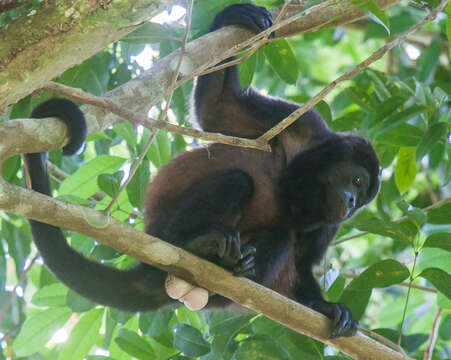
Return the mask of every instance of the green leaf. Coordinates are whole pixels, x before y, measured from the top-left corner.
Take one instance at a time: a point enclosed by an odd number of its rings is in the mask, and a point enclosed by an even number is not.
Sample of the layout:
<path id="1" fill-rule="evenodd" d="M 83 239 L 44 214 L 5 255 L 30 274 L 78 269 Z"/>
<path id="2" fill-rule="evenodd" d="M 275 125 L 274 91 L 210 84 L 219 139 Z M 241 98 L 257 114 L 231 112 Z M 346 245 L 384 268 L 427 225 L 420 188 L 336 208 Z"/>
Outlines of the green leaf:
<path id="1" fill-rule="evenodd" d="M 59 354 L 59 359 L 63 360 L 67 359 L 76 360 L 82 360 L 87 355 L 89 351 L 96 342 L 99 336 L 99 332 L 103 317 L 104 309 L 95 309 L 88 312 L 81 317 L 72 330 L 69 339 L 62 347 Z"/>
<path id="2" fill-rule="evenodd" d="M 359 320 L 364 313 L 370 298 L 371 294 L 373 288 L 385 287 L 393 285 L 401 282 L 409 276 L 409 270 L 403 265 L 394 260 L 389 259 L 378 262 L 367 269 L 347 286 L 342 295 L 339 301 L 346 304 L 350 309 L 354 317 Z"/>
<path id="3" fill-rule="evenodd" d="M 289 358 L 289 353 L 285 349 L 281 347 L 277 340 L 270 336 L 264 335 L 260 335 L 251 337 L 242 341 L 238 349 L 235 354 L 236 360 L 247 360 L 251 359 L 256 360 L 280 360 Z"/>
<path id="4" fill-rule="evenodd" d="M 326 294 L 327 296 L 327 300 L 331 302 L 337 302 L 340 298 L 344 290 L 346 282 L 346 280 L 343 276 L 339 276 L 332 284 L 329 288 Z"/>
<path id="5" fill-rule="evenodd" d="M 380 143 L 375 143 L 374 145 L 377 153 L 380 160 L 381 166 L 384 168 L 388 167 L 392 163 L 398 152 L 398 147 L 393 146 L 391 145 Z"/>
<path id="6" fill-rule="evenodd" d="M 364 111 L 371 113 L 375 113 L 379 106 L 379 103 L 375 97 L 369 95 L 362 89 L 356 86 L 352 86 L 344 89 L 344 94 L 350 98 L 354 102 L 360 106 Z"/>
<path id="7" fill-rule="evenodd" d="M 402 241 L 407 244 L 412 244 L 414 235 L 416 235 L 416 232 L 408 231 L 404 228 L 399 223 L 391 222 L 387 220 L 383 220 L 376 218 L 368 218 L 370 219 L 360 220 L 357 219 L 353 221 L 354 226 L 362 231 L 366 231 L 377 234 L 389 237 L 398 240 Z"/>
<path id="8" fill-rule="evenodd" d="M 106 155 L 101 155 L 84 164 L 74 173 L 63 181 L 59 189 L 59 195 L 69 194 L 86 198 L 94 194 L 99 189 L 97 185 L 97 177 L 101 174 L 112 174 L 118 170 L 126 160 L 121 157 Z"/>
<path id="9" fill-rule="evenodd" d="M 410 273 L 407 267 L 392 259 L 386 259 L 374 264 L 368 268 L 348 285 L 348 287 L 357 290 L 366 290 L 374 288 L 381 288 L 400 283 L 409 277 Z"/>
<path id="10" fill-rule="evenodd" d="M 430 151 L 433 146 L 441 139 L 446 140 L 448 133 L 449 125 L 443 122 L 439 122 L 430 127 L 418 145 L 416 153 L 416 159 L 419 160 Z"/>
<path id="11" fill-rule="evenodd" d="M 66 300 L 66 305 L 74 312 L 82 313 L 92 309 L 93 308 L 97 306 L 97 304 L 81 296 L 74 292 L 75 291 L 70 290 L 67 295 Z"/>
<path id="12" fill-rule="evenodd" d="M 441 269 L 437 268 L 427 268 L 421 272 L 419 276 L 423 277 L 429 281 L 442 293 L 448 298 L 451 299 L 451 275 Z"/>
<path id="13" fill-rule="evenodd" d="M 395 146 L 406 146 L 408 147 L 417 145 L 423 137 L 424 133 L 421 129 L 415 126 L 405 123 L 404 123 L 376 137 L 376 140 L 382 143 Z M 418 157 L 418 151 L 417 154 Z"/>
<path id="14" fill-rule="evenodd" d="M 154 359 L 155 355 L 150 344 L 142 337 L 135 332 L 125 328 L 120 329 L 116 338 L 115 339 L 116 344 L 125 352 L 139 359 L 145 360 L 150 359 Z"/>
<path id="15" fill-rule="evenodd" d="M 451 340 L 451 314 L 449 314 L 441 321 L 439 329 L 439 334 L 440 338 L 446 341 L 447 341 Z"/>
<path id="16" fill-rule="evenodd" d="M 37 306 L 41 306 L 58 307 L 65 306 L 67 293 L 68 293 L 68 288 L 60 283 L 56 283 L 44 287 L 35 293 L 32 298 L 32 303 Z"/>
<path id="17" fill-rule="evenodd" d="M 381 122 L 375 124 L 375 126 L 370 129 L 370 133 L 376 137 L 383 133 L 388 131 L 420 115 L 420 114 L 427 113 L 428 109 L 425 105 L 413 105 L 405 110 L 395 113 L 389 116 Z M 374 110 L 377 111 L 377 109 Z"/>
<path id="18" fill-rule="evenodd" d="M 440 248 L 451 252 L 451 234 L 443 232 L 444 233 L 435 233 L 429 236 L 426 240 L 423 246 L 424 247 L 436 248 Z"/>
<path id="19" fill-rule="evenodd" d="M 298 68 L 296 58 L 292 49 L 288 41 L 284 39 L 280 39 L 280 40 L 266 44 L 264 47 L 264 53 L 270 64 L 272 68 L 283 81 L 289 84 L 296 84 L 298 77 Z"/>
<path id="20" fill-rule="evenodd" d="M 352 4 L 353 3 L 360 9 L 367 14 L 368 17 L 376 23 L 380 25 L 384 28 L 388 35 L 390 35 L 390 25 L 388 17 L 375 1 L 371 0 L 352 0 Z"/>
<path id="21" fill-rule="evenodd" d="M 450 224 L 451 222 L 451 203 L 448 203 L 444 204 L 439 207 L 432 210 L 427 213 L 428 223 L 433 224 Z"/>
<path id="22" fill-rule="evenodd" d="M 136 30 L 122 38 L 120 40 L 128 43 L 143 44 L 160 42 L 161 40 L 168 39 L 169 37 L 170 28 L 166 26 L 151 22 L 147 22 L 142 25 Z"/>
<path id="23" fill-rule="evenodd" d="M 442 48 L 442 39 L 438 37 L 434 37 L 430 44 L 420 57 L 417 62 L 420 66 L 418 68 L 418 80 L 422 82 L 428 81 L 433 75 L 439 63 L 439 60 Z"/>
<path id="24" fill-rule="evenodd" d="M 99 175 L 97 179 L 97 183 L 100 189 L 100 190 L 104 191 L 107 195 L 113 198 L 116 195 L 119 190 L 124 173 L 123 171 L 119 171 L 112 174 L 103 174 Z"/>
<path id="25" fill-rule="evenodd" d="M 69 309 L 62 307 L 60 308 L 52 308 L 34 313 L 32 316 L 28 317 L 23 325 L 19 334 L 15 340 L 13 346 L 16 357 L 24 357 L 39 351 L 49 340 L 53 333 L 64 325 L 73 313 Z"/>
<path id="26" fill-rule="evenodd" d="M 171 146 L 170 142 L 168 138 L 168 133 L 159 130 L 147 154 L 148 159 L 154 164 L 157 168 L 165 164 L 170 160 L 171 156 Z M 142 143 L 148 139 L 148 131 L 146 131 L 146 136 L 143 136 Z"/>
<path id="27" fill-rule="evenodd" d="M 126 141 L 129 146 L 136 146 L 137 144 L 137 135 L 131 123 L 127 121 L 126 121 L 116 125 L 113 130 L 123 139 Z"/>
<path id="28" fill-rule="evenodd" d="M 128 198 L 131 204 L 137 208 L 142 209 L 142 202 L 145 196 L 146 191 L 150 176 L 150 164 L 148 159 L 144 158 L 133 177 L 126 188 Z"/>
<path id="29" fill-rule="evenodd" d="M 249 321 L 256 315 L 248 315 L 250 314 L 242 315 L 238 315 L 238 316 L 226 311 L 214 311 L 210 316 L 208 321 L 210 330 L 209 331 L 211 335 L 217 335 L 226 334 L 237 331 L 245 326 L 249 325 Z"/>
<path id="30" fill-rule="evenodd" d="M 239 74 L 241 86 L 244 88 L 250 86 L 253 78 L 254 73 L 257 63 L 257 57 L 258 57 L 257 53 L 254 53 L 247 59 L 243 62 L 239 64 L 238 69 L 239 67 Z"/>
<path id="31" fill-rule="evenodd" d="M 175 335 L 174 338 L 174 347 L 176 348 L 186 355 L 192 357 L 198 357 L 206 354 L 210 352 L 210 345 L 203 337 L 199 330 L 189 325 L 185 324 L 176 324 L 173 329 Z"/>
<path id="32" fill-rule="evenodd" d="M 417 268 L 420 272 L 428 268 L 440 268 L 446 272 L 451 272 L 451 257 L 447 251 L 440 248 L 423 248 L 420 254 L 419 260 L 417 263 Z"/>
<path id="33" fill-rule="evenodd" d="M 146 314 L 145 316 L 140 316 L 140 327 L 143 332 L 148 336 L 154 338 L 152 337 L 157 337 L 163 334 L 167 329 L 169 323 L 171 319 L 174 315 L 174 312 L 170 309 L 161 308 L 150 314 Z"/>
<path id="34" fill-rule="evenodd" d="M 449 57 L 451 61 L 451 3 L 448 3 L 448 4 L 445 9 L 446 15 L 447 13 L 446 22 L 446 32 L 448 41 Z"/>
<path id="35" fill-rule="evenodd" d="M 416 175 L 417 170 L 416 166 L 415 157 L 416 147 L 401 147 L 398 152 L 397 161 L 395 169 L 395 182 L 397 187 L 401 194 L 407 191 L 412 185 Z"/>
<path id="36" fill-rule="evenodd" d="M 264 316 L 259 316 L 253 321 L 252 322 L 252 331 L 256 334 L 271 334 L 271 336 L 278 337 L 284 329 L 283 326 L 276 322 Z"/>

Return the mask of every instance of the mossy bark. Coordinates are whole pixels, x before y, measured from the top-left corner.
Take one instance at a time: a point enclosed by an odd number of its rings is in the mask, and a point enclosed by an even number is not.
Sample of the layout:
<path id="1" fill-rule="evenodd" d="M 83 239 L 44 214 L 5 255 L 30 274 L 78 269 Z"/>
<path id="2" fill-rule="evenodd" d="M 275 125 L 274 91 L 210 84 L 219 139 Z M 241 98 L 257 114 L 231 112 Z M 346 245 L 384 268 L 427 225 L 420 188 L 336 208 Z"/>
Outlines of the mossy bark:
<path id="1" fill-rule="evenodd" d="M 17 101 L 38 89 L 64 71 L 92 56 L 111 43 L 119 39 L 135 29 L 142 23 L 163 10 L 168 6 L 177 2 L 176 0 L 133 0 L 99 1 L 86 0 L 74 2 L 69 0 L 62 0 L 53 5 L 45 6 L 45 3 L 0 28 L 0 109 Z"/>

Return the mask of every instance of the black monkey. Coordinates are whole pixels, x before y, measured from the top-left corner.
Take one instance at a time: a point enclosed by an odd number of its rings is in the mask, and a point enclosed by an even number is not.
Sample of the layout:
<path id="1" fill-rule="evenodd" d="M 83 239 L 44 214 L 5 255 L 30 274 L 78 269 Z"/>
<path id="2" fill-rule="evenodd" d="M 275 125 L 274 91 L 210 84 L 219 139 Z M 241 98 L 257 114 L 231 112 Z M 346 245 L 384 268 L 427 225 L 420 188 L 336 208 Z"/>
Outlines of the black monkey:
<path id="1" fill-rule="evenodd" d="M 272 153 L 217 144 L 183 153 L 162 168 L 149 187 L 146 203 L 146 232 L 170 242 L 221 265 L 239 275 L 247 276 L 326 315 L 334 321 L 331 337 L 350 336 L 356 332 L 357 324 L 346 305 L 325 301 L 312 273 L 312 265 L 322 258 L 340 223 L 374 198 L 379 188 L 379 163 L 372 145 L 364 138 L 332 132 L 315 111 L 311 109 L 271 141 Z M 142 263 L 127 271 L 116 270 L 87 260 L 68 246 L 59 228 L 30 220 L 34 240 L 47 265 L 67 285 L 82 295 L 99 303 L 130 311 L 142 311 L 154 309 L 171 302 L 164 289 L 165 273 Z M 276 98 L 261 95 L 251 88 L 240 89 L 236 67 L 231 67 L 199 78 L 193 92 L 194 113 L 201 127 L 206 130 L 246 137 L 257 137 L 297 109 L 298 105 Z M 264 8 L 247 4 L 230 6 L 217 15 L 212 30 L 235 23 L 258 32 L 272 25 L 271 15 Z M 33 110 L 32 117 L 60 116 L 68 125 L 72 140 L 67 147 L 75 151 L 84 139 L 84 131 L 77 130 L 83 122 L 83 115 L 65 100 L 54 100 Z M 26 158 L 34 190 L 50 195 L 49 181 L 42 154 L 28 154 Z M 210 305 L 223 306 L 229 301 L 215 294 L 210 300 Z"/>

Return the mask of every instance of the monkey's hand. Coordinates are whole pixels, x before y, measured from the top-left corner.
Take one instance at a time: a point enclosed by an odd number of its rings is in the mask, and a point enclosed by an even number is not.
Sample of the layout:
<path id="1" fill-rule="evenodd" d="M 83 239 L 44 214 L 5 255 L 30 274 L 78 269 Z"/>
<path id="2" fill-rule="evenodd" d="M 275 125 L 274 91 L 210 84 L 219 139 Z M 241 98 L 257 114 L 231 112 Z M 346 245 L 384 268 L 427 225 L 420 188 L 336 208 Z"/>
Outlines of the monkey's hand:
<path id="1" fill-rule="evenodd" d="M 253 31 L 256 33 L 263 31 L 273 25 L 273 20 L 270 12 L 266 8 L 250 4 L 236 4 L 226 7 L 224 10 L 217 14 L 210 30 L 213 31 L 225 26 L 232 25 L 237 25 Z M 270 37 L 274 37 L 272 33 Z"/>
<path id="2" fill-rule="evenodd" d="M 187 243 L 185 247 L 188 251 L 213 262 L 232 272 L 237 276 L 253 276 L 255 273 L 255 261 L 254 256 L 256 249 L 251 246 L 241 246 L 240 234 L 238 231 L 221 227 L 216 227 L 196 237 Z"/>
<path id="3" fill-rule="evenodd" d="M 328 302 L 322 299 L 314 300 L 303 303 L 307 306 L 323 314 L 329 318 L 333 321 L 333 329 L 329 337 L 331 339 L 339 337 L 347 337 L 355 335 L 358 329 L 358 323 L 353 317 L 350 310 L 342 303 L 338 303 Z"/>

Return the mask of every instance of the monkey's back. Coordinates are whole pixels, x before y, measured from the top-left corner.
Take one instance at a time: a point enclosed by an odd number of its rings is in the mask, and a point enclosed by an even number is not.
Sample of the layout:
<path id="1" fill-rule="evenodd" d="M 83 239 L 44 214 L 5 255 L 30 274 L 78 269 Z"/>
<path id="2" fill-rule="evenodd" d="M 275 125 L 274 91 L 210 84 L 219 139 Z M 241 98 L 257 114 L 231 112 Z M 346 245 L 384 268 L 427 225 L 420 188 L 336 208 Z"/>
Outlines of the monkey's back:
<path id="1" fill-rule="evenodd" d="M 211 144 L 211 145 L 182 153 L 160 169 L 158 174 L 148 186 L 146 198 L 146 229 L 151 230 L 152 224 L 156 221 L 169 216 L 173 212 L 176 201 L 192 186 L 210 175 L 229 170 L 241 170 L 247 173 L 252 178 L 254 185 L 254 195 L 245 207 L 242 219 L 238 228 L 243 231 L 269 226 L 275 223 L 280 212 L 275 191 L 278 177 L 284 164 L 284 155 L 277 148 L 270 153 L 252 149 L 248 149 L 220 144 Z"/>

